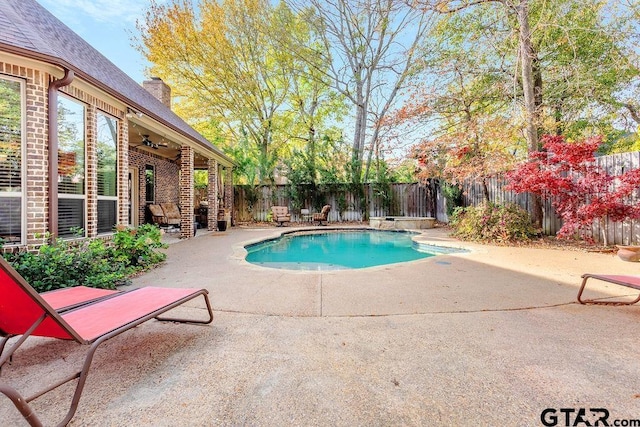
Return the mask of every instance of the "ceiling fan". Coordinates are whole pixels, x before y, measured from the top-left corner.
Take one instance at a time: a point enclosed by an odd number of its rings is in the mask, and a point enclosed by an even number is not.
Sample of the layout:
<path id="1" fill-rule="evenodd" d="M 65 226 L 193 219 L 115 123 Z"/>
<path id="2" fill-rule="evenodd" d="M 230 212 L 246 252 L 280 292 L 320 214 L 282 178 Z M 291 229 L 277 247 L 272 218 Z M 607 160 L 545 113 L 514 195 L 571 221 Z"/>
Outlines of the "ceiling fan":
<path id="1" fill-rule="evenodd" d="M 149 147 L 153 149 L 157 149 L 160 147 L 168 147 L 168 143 L 154 143 L 149 137 L 149 135 L 142 135 L 142 145 L 144 145 Z"/>

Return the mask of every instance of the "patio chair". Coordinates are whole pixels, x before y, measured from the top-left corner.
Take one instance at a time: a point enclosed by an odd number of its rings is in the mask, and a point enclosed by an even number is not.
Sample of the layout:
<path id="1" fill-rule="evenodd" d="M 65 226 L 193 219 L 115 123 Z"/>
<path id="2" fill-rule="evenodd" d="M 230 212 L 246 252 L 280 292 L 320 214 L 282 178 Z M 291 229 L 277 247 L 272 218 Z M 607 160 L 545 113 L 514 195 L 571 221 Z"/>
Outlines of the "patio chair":
<path id="1" fill-rule="evenodd" d="M 318 221 L 318 225 L 324 225 L 322 223 L 324 220 L 326 226 L 328 221 L 328 216 L 331 209 L 331 205 L 324 205 L 320 213 L 314 213 L 313 216 L 313 222 Z"/>
<path id="2" fill-rule="evenodd" d="M 31 336 L 37 336 L 70 340 L 89 346 L 82 366 L 79 370 L 26 398 L 13 387 L 0 379 L 0 392 L 9 398 L 28 423 L 33 426 L 43 425 L 30 406 L 30 402 L 66 383 L 77 380 L 70 407 L 65 417 L 58 425 L 63 426 L 69 422 L 76 412 L 94 354 L 100 344 L 151 319 L 174 322 L 208 324 L 213 321 L 213 314 L 206 290 L 147 287 L 122 292 L 81 287 L 39 294 L 11 267 L 7 261 L 0 257 L 0 318 L 0 369 L 5 367 L 19 347 Z M 191 319 L 160 317 L 166 312 L 200 296 L 204 298 L 208 314 L 207 319 Z M 8 341 L 14 336 L 17 340 L 5 351 Z"/>
<path id="3" fill-rule="evenodd" d="M 582 283 L 577 295 L 577 299 L 580 304 L 590 304 L 613 305 L 631 305 L 640 301 L 640 294 L 634 300 L 605 300 L 583 299 L 582 295 L 589 279 L 597 280 L 610 283 L 621 286 L 632 288 L 636 290 L 640 290 L 640 276 L 616 275 L 582 274 Z"/>
<path id="4" fill-rule="evenodd" d="M 179 209 L 176 203 L 170 202 L 163 203 L 159 203 L 165 216 L 167 225 L 173 225 L 180 226 L 181 222 L 181 214 Z"/>
<path id="5" fill-rule="evenodd" d="M 163 210 L 159 204 L 149 204 L 148 207 L 151 217 L 153 223 L 159 226 L 167 226 L 167 220 Z"/>
<path id="6" fill-rule="evenodd" d="M 84 286 L 74 286 L 76 287 L 63 288 L 39 294 L 52 308 L 58 312 L 67 310 L 117 294 L 122 291 L 97 288 L 92 288 Z"/>
<path id="7" fill-rule="evenodd" d="M 282 226 L 286 222 L 291 222 L 291 216 L 287 206 L 271 206 L 273 221 L 278 223 L 278 226 Z"/>

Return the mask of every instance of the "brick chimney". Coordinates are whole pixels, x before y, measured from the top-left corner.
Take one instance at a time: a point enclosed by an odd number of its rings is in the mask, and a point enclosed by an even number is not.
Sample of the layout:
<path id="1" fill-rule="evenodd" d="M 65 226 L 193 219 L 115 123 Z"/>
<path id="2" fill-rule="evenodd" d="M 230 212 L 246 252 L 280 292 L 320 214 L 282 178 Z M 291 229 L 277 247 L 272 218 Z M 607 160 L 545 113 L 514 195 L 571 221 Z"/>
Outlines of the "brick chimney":
<path id="1" fill-rule="evenodd" d="M 164 83 L 162 79 L 158 77 L 151 77 L 151 80 L 147 80 L 142 83 L 144 89 L 145 89 L 156 98 L 169 108 L 171 108 L 171 89 L 168 85 Z"/>

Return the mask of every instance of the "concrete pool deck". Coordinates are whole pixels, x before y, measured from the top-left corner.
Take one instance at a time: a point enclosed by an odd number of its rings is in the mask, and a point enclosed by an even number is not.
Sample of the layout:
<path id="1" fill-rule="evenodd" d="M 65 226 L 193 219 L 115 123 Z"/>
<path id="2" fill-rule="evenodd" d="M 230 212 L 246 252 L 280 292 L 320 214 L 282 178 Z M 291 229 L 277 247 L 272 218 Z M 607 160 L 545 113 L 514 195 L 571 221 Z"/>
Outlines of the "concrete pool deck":
<path id="1" fill-rule="evenodd" d="M 542 425 L 540 415 L 547 408 L 556 408 L 560 426 L 565 416 L 559 408 L 606 408 L 613 419 L 640 419 L 640 305 L 627 307 L 582 306 L 574 302 L 582 273 L 640 274 L 640 264 L 624 262 L 613 255 L 560 250 L 486 246 L 455 242 L 440 228 L 425 230 L 423 240 L 436 244 L 469 247 L 470 253 L 438 256 L 408 263 L 352 271 L 292 272 L 249 265 L 242 258 L 241 244 L 277 234 L 283 229 L 234 228 L 226 232 L 205 234 L 169 246 L 166 264 L 135 279 L 133 286 L 203 287 L 209 290 L 216 317 L 210 326 L 180 325 L 149 322 L 102 345 L 97 351 L 77 413 L 70 425 L 202 426 L 225 425 L 279 426 L 315 426 L 423 425 L 436 426 Z M 0 378 L 30 391 L 43 377 L 79 364 L 86 349 L 70 342 L 36 339 L 29 340 Z M 59 420 L 70 397 L 70 388 L 66 385 L 33 403 L 47 425 Z M 7 399 L 0 396 L 1 425 L 26 425 Z"/>

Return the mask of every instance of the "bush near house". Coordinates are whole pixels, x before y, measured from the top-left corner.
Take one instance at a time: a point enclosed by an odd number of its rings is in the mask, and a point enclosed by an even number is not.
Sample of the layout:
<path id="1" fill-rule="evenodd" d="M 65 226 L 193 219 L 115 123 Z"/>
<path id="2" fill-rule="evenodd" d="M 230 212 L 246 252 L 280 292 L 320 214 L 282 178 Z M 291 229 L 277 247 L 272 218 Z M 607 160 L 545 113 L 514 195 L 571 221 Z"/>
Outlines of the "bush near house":
<path id="1" fill-rule="evenodd" d="M 100 239 L 76 241 L 56 239 L 51 243 L 42 245 L 36 253 L 28 252 L 8 253 L 3 255 L 22 276 L 39 292 L 43 292 L 61 288 L 81 285 L 100 288 L 113 289 L 117 286 L 130 283 L 130 276 L 165 260 L 167 255 L 156 250 L 167 246 L 160 242 L 161 234 L 158 226 L 147 224 L 136 229 L 124 228 L 115 232 L 112 243 L 106 243 Z"/>
<path id="2" fill-rule="evenodd" d="M 504 243 L 512 241 L 518 241 L 527 240 L 537 234 L 526 211 L 515 204 L 501 205 L 491 203 L 463 208 L 457 207 L 450 218 L 450 225 L 454 230 L 453 235 L 461 239 L 486 242 Z"/>

